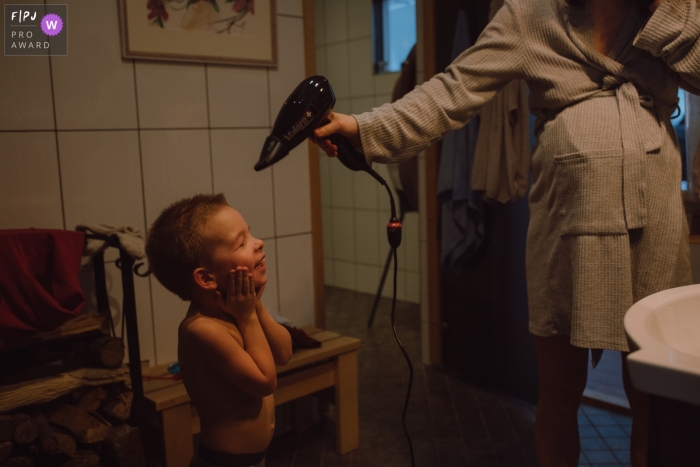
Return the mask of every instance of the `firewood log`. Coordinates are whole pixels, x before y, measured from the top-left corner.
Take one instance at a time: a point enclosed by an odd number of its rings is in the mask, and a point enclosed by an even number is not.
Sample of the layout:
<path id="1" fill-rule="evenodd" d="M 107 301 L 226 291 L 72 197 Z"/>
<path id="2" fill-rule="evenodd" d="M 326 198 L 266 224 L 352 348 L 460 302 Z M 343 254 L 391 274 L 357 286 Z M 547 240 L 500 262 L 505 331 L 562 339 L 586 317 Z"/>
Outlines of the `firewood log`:
<path id="1" fill-rule="evenodd" d="M 138 428 L 124 424 L 112 429 L 103 446 L 102 452 L 105 459 L 105 464 L 111 467 L 146 467 L 146 462 L 140 435 Z"/>
<path id="2" fill-rule="evenodd" d="M 15 426 L 14 435 L 14 442 L 21 444 L 29 444 L 35 441 L 39 432 L 39 428 L 35 420 L 24 413 L 21 412 L 14 415 Z"/>
<path id="3" fill-rule="evenodd" d="M 57 451 L 59 446 L 58 440 L 52 429 L 50 428 L 48 420 L 42 415 L 34 417 L 39 429 L 38 440 L 37 445 L 40 453 L 53 453 Z"/>
<path id="4" fill-rule="evenodd" d="M 0 443 L 0 464 L 11 455 L 13 447 L 13 445 L 12 441 L 3 441 L 1 442 Z"/>
<path id="5" fill-rule="evenodd" d="M 14 418 L 10 415 L 0 415 L 0 442 L 9 441 L 14 440 L 14 435 L 15 425 Z"/>
<path id="6" fill-rule="evenodd" d="M 81 436 L 90 426 L 89 414 L 86 410 L 69 404 L 64 404 L 54 413 L 49 416 L 48 420 L 53 424 L 66 429 L 77 436 Z"/>
<path id="7" fill-rule="evenodd" d="M 97 443 L 105 440 L 111 430 L 111 424 L 96 413 L 89 413 L 89 424 L 85 432 L 77 437 L 78 441 L 89 444 L 93 443 Z"/>
<path id="8" fill-rule="evenodd" d="M 122 340 L 116 337 L 104 336 L 96 339 L 91 343 L 89 349 L 90 361 L 94 364 L 108 368 L 115 368 L 121 366 L 124 358 L 124 345 Z"/>
<path id="9" fill-rule="evenodd" d="M 58 451 L 66 455 L 71 458 L 75 457 L 76 451 L 76 441 L 74 437 L 70 434 L 59 431 L 54 431 L 54 435 L 55 435 L 58 441 Z"/>
<path id="10" fill-rule="evenodd" d="M 90 388 L 81 395 L 78 399 L 77 406 L 85 409 L 90 411 L 93 410 L 97 410 L 100 406 L 102 402 L 107 396 L 105 389 L 101 386 L 95 386 L 97 387 Z"/>
<path id="11" fill-rule="evenodd" d="M 30 457 L 20 456 L 15 456 L 17 457 L 12 457 L 7 460 L 1 467 L 33 467 L 34 465 L 33 461 Z"/>
<path id="12" fill-rule="evenodd" d="M 61 467 L 100 467 L 100 460 L 99 455 L 92 451 L 77 451 L 75 457 L 67 462 L 61 465 Z"/>
<path id="13" fill-rule="evenodd" d="M 122 387 L 115 397 L 103 403 L 102 407 L 100 408 L 101 412 L 123 422 L 129 418 L 133 399 L 133 392 Z"/>

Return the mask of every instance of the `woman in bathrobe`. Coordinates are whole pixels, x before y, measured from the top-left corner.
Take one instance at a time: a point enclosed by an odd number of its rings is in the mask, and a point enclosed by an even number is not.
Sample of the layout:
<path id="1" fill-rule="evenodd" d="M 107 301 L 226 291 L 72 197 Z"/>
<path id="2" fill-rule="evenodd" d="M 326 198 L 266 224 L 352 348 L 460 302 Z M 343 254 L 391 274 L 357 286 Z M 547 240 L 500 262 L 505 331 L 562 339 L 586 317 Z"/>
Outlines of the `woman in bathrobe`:
<path id="1" fill-rule="evenodd" d="M 472 46 L 446 69 L 398 101 L 356 116 L 331 113 L 329 124 L 316 130 L 314 141 L 332 157 L 338 149 L 325 137 L 339 132 L 363 149 L 368 162 L 396 163 L 416 154 L 450 131 L 466 124 L 495 93 L 513 79 L 525 79 L 530 89 L 529 106 L 536 117 L 537 143 L 532 156 L 532 179 L 526 261 L 529 308 L 529 329 L 535 336 L 540 372 L 540 392 L 535 431 L 541 465 L 577 465 L 580 448 L 576 413 L 586 381 L 589 348 L 597 359 L 604 348 L 629 353 L 622 318 L 633 303 L 657 291 L 691 283 L 687 224 L 680 192 L 681 162 L 678 143 L 669 119 L 676 107 L 678 87 L 700 94 L 700 2 L 694 0 L 508 0 Z M 630 386 L 627 368 L 623 364 L 623 377 L 633 416 L 631 456 L 633 465 L 646 465 L 647 398 Z"/>

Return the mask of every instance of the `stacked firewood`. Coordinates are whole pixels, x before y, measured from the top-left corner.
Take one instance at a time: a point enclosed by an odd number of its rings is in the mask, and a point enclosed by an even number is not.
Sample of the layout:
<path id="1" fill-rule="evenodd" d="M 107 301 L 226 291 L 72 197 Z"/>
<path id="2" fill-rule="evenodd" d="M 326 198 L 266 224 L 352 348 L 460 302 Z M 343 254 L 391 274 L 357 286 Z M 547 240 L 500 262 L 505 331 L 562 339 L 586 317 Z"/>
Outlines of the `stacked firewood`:
<path id="1" fill-rule="evenodd" d="M 138 429 L 130 426 L 126 422 L 129 417 L 133 395 L 123 382 L 93 387 L 82 387 L 69 394 L 47 403 L 23 408 L 0 416 L 0 465 L 4 467 L 49 466 L 84 467 L 98 466 L 130 467 L 145 466 L 145 458 Z"/>
<path id="2" fill-rule="evenodd" d="M 82 316 L 51 332 L 38 334 L 21 342 L 0 343 L 1 374 L 0 383 L 0 467 L 48 466 L 83 467 L 142 467 L 146 465 L 139 429 L 128 424 L 133 400 L 127 368 L 123 365 L 124 349 L 123 340 L 105 334 L 102 317 Z"/>

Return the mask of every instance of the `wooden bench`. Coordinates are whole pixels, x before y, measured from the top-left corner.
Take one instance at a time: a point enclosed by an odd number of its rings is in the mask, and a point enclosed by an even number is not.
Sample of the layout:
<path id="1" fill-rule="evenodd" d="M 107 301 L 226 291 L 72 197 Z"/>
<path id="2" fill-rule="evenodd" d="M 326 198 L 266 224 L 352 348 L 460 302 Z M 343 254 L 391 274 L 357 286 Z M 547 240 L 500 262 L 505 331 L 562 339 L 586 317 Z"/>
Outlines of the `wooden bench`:
<path id="1" fill-rule="evenodd" d="M 296 351 L 286 366 L 278 367 L 278 385 L 274 394 L 276 406 L 320 391 L 331 392 L 335 410 L 336 449 L 338 453 L 344 454 L 358 448 L 359 438 L 358 378 L 357 361 L 357 350 L 361 344 L 359 339 L 316 328 L 304 328 L 307 334 L 322 342 L 321 348 L 303 349 Z M 162 437 L 165 467 L 187 466 L 194 452 L 193 435 L 200 432 L 199 417 L 189 398 L 181 380 L 161 379 L 168 376 L 167 364 L 144 369 L 144 406 L 147 417 L 162 430 Z"/>

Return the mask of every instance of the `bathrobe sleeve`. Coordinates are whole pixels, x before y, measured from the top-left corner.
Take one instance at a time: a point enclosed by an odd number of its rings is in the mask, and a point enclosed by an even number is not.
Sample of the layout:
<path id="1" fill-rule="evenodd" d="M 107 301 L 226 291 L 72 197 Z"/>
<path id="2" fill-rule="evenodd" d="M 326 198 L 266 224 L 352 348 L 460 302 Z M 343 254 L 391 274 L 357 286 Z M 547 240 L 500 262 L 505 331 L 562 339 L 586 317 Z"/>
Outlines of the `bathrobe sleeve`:
<path id="1" fill-rule="evenodd" d="M 446 71 L 437 75 L 392 104 L 386 104 L 374 110 L 355 116 L 358 123 L 363 150 L 369 162 L 374 161 L 386 163 L 400 162 L 413 156 L 449 132 L 466 124 L 496 92 L 512 80 L 520 78 L 525 58 L 522 49 L 525 42 L 521 32 L 519 5 L 517 0 L 508 0 L 481 34 L 474 46 L 456 58 Z"/>
<path id="2" fill-rule="evenodd" d="M 654 12 L 645 26 L 639 33 L 633 45 L 648 51 L 657 57 L 662 58 L 671 69 L 678 73 L 680 79 L 679 86 L 695 94 L 700 94 L 700 39 L 700 6 L 696 0 L 665 0 Z"/>

